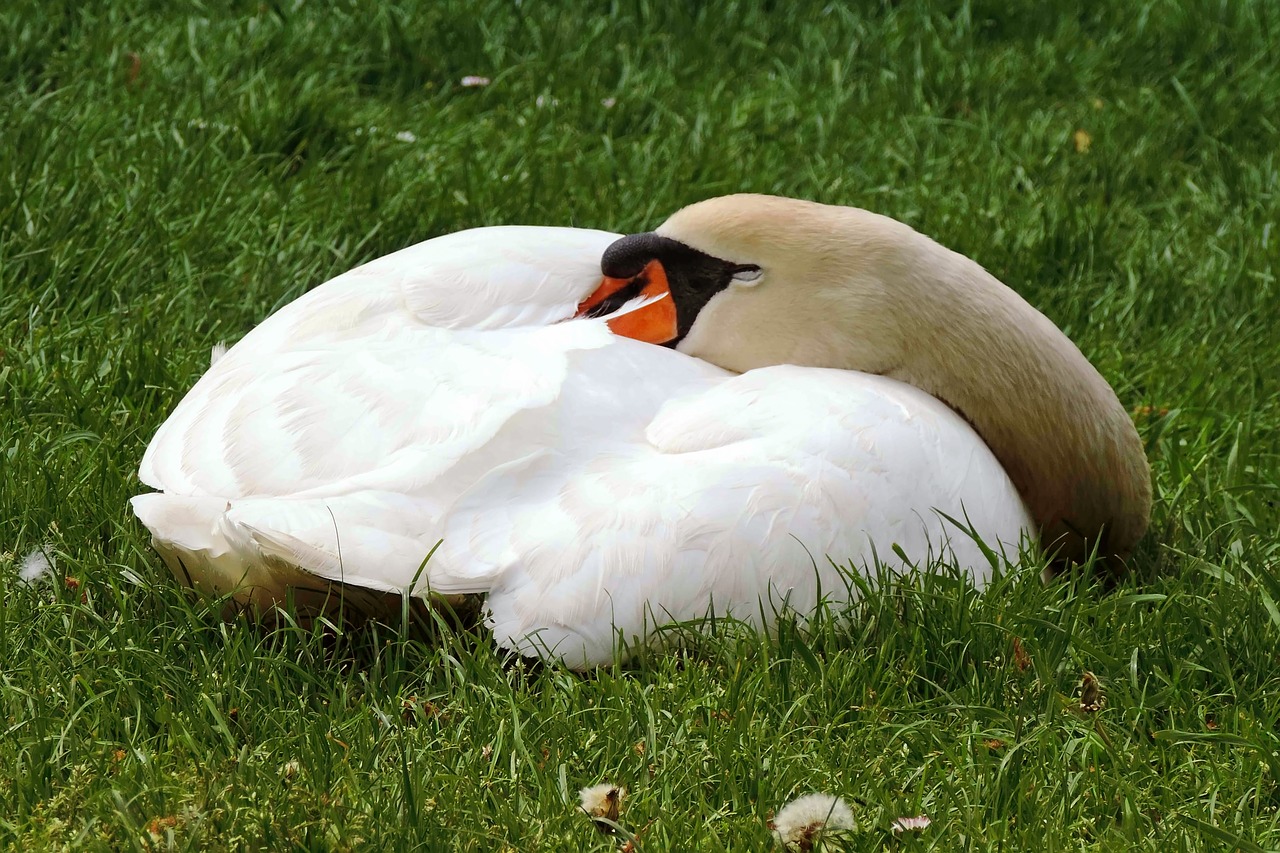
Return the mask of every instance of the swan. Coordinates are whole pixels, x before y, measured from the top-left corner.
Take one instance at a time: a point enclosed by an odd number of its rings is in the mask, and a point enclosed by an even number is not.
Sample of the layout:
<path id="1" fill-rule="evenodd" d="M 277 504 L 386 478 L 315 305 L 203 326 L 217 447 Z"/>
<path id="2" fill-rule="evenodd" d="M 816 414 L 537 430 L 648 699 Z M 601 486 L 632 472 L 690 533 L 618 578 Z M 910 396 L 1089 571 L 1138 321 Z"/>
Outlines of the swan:
<path id="1" fill-rule="evenodd" d="M 619 649 L 653 639 L 658 626 L 717 613 L 760 624 L 782 605 L 802 611 L 849 588 L 838 567 L 950 560 L 982 585 L 993 569 L 987 548 L 1007 551 L 1035 539 L 1068 561 L 1096 551 L 1122 561 L 1146 529 L 1152 500 L 1148 466 L 1136 429 L 1111 387 L 1055 325 L 973 261 L 892 219 L 859 209 L 745 193 L 707 200 L 677 211 L 653 232 L 625 236 L 585 229 L 501 226 L 449 234 L 379 258 L 321 285 L 268 317 L 211 366 L 161 426 L 143 455 L 138 476 L 155 491 L 132 498 L 132 508 L 178 580 L 256 608 L 329 601 L 333 582 L 341 582 L 347 606 L 373 606 L 385 594 L 485 595 L 485 620 L 500 647 L 585 668 L 613 660 Z"/>

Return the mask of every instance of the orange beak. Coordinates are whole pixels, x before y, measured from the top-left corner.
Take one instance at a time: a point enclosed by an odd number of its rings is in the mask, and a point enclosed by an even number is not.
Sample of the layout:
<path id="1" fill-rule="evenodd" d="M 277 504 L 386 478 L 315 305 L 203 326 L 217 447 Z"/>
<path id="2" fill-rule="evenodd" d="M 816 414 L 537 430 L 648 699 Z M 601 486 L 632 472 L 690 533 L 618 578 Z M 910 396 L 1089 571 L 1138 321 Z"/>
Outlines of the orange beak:
<path id="1" fill-rule="evenodd" d="M 613 297 L 621 295 L 630 288 L 636 292 L 627 294 L 627 301 L 640 297 L 649 297 L 652 301 L 642 307 L 608 320 L 607 325 L 614 334 L 660 345 L 666 344 L 678 337 L 678 327 L 676 309 L 670 293 L 666 272 L 660 261 L 656 259 L 649 261 L 640 273 L 630 278 L 604 277 L 599 287 L 578 306 L 577 316 L 581 317 Z"/>

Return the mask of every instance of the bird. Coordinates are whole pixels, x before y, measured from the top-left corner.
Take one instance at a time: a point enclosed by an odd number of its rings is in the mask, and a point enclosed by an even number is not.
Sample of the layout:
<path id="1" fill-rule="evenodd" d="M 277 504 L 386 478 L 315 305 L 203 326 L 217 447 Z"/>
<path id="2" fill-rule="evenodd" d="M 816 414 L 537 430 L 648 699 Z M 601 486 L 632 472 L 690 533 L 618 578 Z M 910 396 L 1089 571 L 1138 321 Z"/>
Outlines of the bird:
<path id="1" fill-rule="evenodd" d="M 290 601 L 330 601 L 336 583 L 352 608 L 379 598 L 484 595 L 484 621 L 502 649 L 586 670 L 671 641 L 664 626 L 726 616 L 766 629 L 784 612 L 808 613 L 823 600 L 853 598 L 850 573 L 950 565 L 982 587 L 1002 560 L 1036 547 L 1068 563 L 1096 554 L 1123 563 L 1148 527 L 1151 479 L 1141 440 L 1115 391 L 1054 323 L 975 262 L 892 218 L 861 209 L 774 196 L 738 194 L 699 201 L 677 211 L 653 231 L 627 235 L 577 228 L 496 225 L 443 235 L 369 262 L 311 290 L 252 329 L 204 373 L 161 426 L 143 454 L 138 477 L 155 491 L 133 497 L 131 506 L 179 581 L 262 612 Z"/>

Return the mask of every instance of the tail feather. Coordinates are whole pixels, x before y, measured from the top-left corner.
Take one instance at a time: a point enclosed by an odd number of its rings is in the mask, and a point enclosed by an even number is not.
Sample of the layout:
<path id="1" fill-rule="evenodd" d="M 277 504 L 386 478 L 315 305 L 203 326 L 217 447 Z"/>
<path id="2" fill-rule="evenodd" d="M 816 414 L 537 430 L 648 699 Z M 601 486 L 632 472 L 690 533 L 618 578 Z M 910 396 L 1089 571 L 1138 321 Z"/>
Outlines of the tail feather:
<path id="1" fill-rule="evenodd" d="M 323 502 L 298 502 L 291 506 L 273 502 L 238 501 L 234 505 L 222 498 L 151 493 L 132 498 L 133 513 L 151 530 L 153 544 L 178 582 L 214 597 L 229 596 L 236 604 L 265 611 L 292 601 L 301 614 L 332 613 L 340 606 L 363 617 L 398 614 L 401 589 L 395 582 L 403 575 L 407 586 L 412 580 L 425 555 L 417 542 L 350 524 L 342 540 L 336 540 L 335 522 Z M 440 590 L 446 600 L 486 589 Z M 420 581 L 414 593 L 425 594 L 429 584 Z"/>

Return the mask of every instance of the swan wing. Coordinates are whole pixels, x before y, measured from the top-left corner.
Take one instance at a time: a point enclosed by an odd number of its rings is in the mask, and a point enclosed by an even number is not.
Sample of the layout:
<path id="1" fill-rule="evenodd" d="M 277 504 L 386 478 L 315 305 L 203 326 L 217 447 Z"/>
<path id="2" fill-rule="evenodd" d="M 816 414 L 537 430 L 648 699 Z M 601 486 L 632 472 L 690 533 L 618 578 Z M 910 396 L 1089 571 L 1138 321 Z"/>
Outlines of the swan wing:
<path id="1" fill-rule="evenodd" d="M 965 520 L 994 550 L 1016 548 L 1031 523 L 1020 498 L 993 455 L 967 424 L 942 404 L 911 386 L 854 372 L 781 366 L 725 377 L 704 386 L 692 383 L 658 409 L 639 440 L 577 457 L 532 459 L 515 475 L 498 475 L 479 485 L 450 515 L 439 564 L 464 566 L 487 583 L 492 626 L 499 642 L 527 653 L 560 657 L 582 666 L 612 660 L 618 642 L 647 638 L 658 625 L 704 617 L 711 610 L 759 624 L 784 605 L 805 613 L 823 592 L 844 600 L 850 592 L 841 566 L 862 569 L 876 562 L 951 560 L 984 580 L 991 568 L 978 542 L 946 517 Z"/>
<path id="2" fill-rule="evenodd" d="M 145 484 L 171 494 L 243 497 L 254 495 L 290 496 L 316 489 L 340 492 L 351 489 L 350 478 L 377 465 L 399 465 L 406 457 L 452 459 L 463 455 L 513 412 L 554 395 L 563 370 L 563 348 L 600 346 L 608 337 L 597 327 L 577 323 L 565 335 L 538 335 L 538 331 L 569 316 L 599 281 L 598 258 L 616 235 L 590 230 L 507 226 L 459 232 L 412 246 L 364 265 L 323 284 L 269 317 L 219 359 L 187 394 L 147 447 L 138 474 Z M 490 329 L 530 333 L 523 360 L 509 360 L 511 339 L 491 340 L 479 333 Z M 445 382 L 433 382 L 426 361 L 441 358 Z M 437 412 L 445 412 L 445 426 L 432 420 Z"/>
<path id="3" fill-rule="evenodd" d="M 317 288 L 272 315 L 217 361 L 186 395 L 149 444 L 140 467 L 140 479 L 160 492 L 136 497 L 132 504 L 172 567 L 190 577 L 208 573 L 204 586 L 223 592 L 240 584 L 264 587 L 266 600 L 298 577 L 289 564 L 336 578 L 359 566 L 354 582 L 385 589 L 401 564 L 419 566 L 439 532 L 432 526 L 449 500 L 440 498 L 497 462 L 484 449 L 518 413 L 554 404 L 572 352 L 606 346 L 614 339 L 600 321 L 563 322 L 599 283 L 598 258 L 616 235 L 579 229 L 500 227 L 462 232 L 422 243 L 364 265 Z"/>

